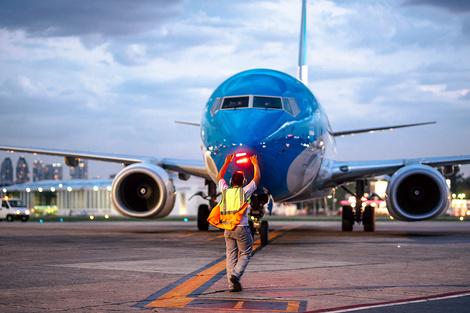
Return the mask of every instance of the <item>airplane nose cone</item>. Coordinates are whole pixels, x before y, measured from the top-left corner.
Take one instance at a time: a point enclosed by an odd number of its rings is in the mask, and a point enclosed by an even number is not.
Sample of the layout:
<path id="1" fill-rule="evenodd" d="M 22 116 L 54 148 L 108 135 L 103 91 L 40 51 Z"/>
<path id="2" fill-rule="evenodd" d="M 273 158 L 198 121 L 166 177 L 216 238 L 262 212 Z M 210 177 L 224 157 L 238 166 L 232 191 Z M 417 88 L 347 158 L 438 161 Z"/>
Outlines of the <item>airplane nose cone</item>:
<path id="1" fill-rule="evenodd" d="M 279 112 L 270 112 L 263 110 L 245 110 L 245 112 L 240 112 L 241 110 L 237 112 L 227 112 L 228 114 L 235 113 L 231 118 L 226 118 L 224 123 L 218 126 L 220 133 L 226 134 L 224 140 L 232 146 L 244 146 L 251 147 L 255 149 L 266 140 L 267 137 L 270 137 L 279 130 L 278 116 Z"/>

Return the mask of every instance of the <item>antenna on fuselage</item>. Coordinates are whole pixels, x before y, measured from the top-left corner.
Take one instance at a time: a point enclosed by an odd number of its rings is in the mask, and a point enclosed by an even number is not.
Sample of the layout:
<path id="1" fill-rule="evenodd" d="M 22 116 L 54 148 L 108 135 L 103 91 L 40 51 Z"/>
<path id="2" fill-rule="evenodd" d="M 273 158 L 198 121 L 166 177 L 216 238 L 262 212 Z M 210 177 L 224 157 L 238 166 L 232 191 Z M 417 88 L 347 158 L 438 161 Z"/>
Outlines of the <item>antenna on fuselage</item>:
<path id="1" fill-rule="evenodd" d="M 300 35 L 299 53 L 298 68 L 298 79 L 303 82 L 307 87 L 308 83 L 308 67 L 306 64 L 306 0 L 302 0 L 301 24 Z"/>

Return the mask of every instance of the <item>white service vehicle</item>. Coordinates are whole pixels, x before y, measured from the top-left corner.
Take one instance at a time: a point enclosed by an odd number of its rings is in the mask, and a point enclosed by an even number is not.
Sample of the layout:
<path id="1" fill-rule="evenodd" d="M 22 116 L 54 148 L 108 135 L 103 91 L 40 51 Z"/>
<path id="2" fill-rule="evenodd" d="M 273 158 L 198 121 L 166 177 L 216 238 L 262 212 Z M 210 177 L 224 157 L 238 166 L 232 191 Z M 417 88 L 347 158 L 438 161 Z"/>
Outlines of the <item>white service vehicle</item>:
<path id="1" fill-rule="evenodd" d="M 29 219 L 30 215 L 30 210 L 25 207 L 23 203 L 20 199 L 11 199 L 8 197 L 4 197 L 2 200 L 2 204 L 0 208 L 0 220 L 6 219 L 7 221 L 11 222 L 15 219 L 21 219 L 21 221 L 25 222 Z"/>

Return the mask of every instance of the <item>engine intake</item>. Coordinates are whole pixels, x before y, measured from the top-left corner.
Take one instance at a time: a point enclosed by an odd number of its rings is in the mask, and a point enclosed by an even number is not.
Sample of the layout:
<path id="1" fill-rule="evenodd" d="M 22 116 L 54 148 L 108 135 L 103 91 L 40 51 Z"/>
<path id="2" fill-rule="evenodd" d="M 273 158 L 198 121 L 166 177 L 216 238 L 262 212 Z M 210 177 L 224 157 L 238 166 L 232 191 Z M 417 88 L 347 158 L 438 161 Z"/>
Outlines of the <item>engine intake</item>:
<path id="1" fill-rule="evenodd" d="M 449 206 L 450 202 L 449 198 L 450 192 L 444 177 L 438 171 L 431 167 L 420 164 L 414 165 L 406 166 L 395 172 L 388 183 L 386 200 L 389 213 L 396 219 L 407 221 L 414 221 L 432 219 L 446 212 Z"/>
<path id="2" fill-rule="evenodd" d="M 173 208 L 175 201 L 175 190 L 173 184 L 165 170 L 158 166 L 151 164 L 144 164 L 137 163 L 128 166 L 119 172 L 113 181 L 111 197 L 114 208 L 120 213 L 126 216 L 141 218 L 162 218 L 168 215 Z"/>

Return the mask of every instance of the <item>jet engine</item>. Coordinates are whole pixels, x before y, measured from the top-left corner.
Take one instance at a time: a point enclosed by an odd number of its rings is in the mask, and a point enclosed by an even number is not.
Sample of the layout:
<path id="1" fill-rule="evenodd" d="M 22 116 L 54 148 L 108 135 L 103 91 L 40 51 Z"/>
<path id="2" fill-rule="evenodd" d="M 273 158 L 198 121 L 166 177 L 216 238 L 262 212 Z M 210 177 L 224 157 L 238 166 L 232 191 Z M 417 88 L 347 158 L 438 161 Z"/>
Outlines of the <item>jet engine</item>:
<path id="1" fill-rule="evenodd" d="M 446 212 L 450 203 L 450 192 L 444 177 L 435 169 L 429 166 L 419 164 L 404 167 L 395 172 L 388 183 L 386 194 L 386 199 L 388 211 L 394 218 L 405 221 L 414 221 L 432 219 Z"/>
<path id="2" fill-rule="evenodd" d="M 173 183 L 165 170 L 158 166 L 146 163 L 136 163 L 126 167 L 118 173 L 113 182 L 111 197 L 114 208 L 120 213 L 126 216 L 140 218 L 162 218 L 168 215 L 173 208 L 175 201 L 175 191 Z"/>

